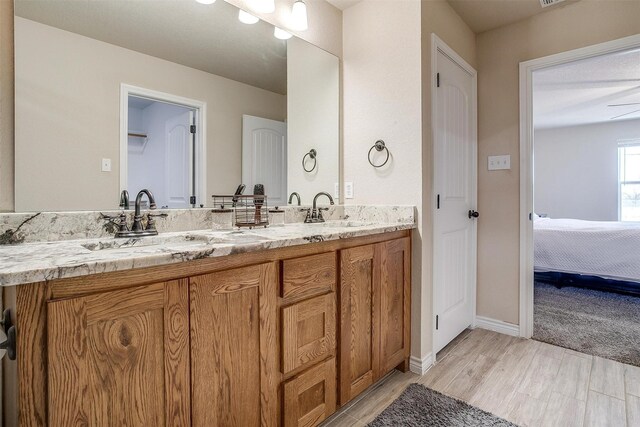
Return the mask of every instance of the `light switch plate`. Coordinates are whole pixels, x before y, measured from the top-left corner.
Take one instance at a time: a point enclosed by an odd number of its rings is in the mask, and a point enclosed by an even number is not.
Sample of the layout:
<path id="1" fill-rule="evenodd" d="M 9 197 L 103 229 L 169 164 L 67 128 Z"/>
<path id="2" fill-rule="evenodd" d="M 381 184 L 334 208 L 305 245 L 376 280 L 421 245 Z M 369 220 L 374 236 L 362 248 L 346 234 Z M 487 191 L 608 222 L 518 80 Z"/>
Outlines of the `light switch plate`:
<path id="1" fill-rule="evenodd" d="M 111 172 L 111 159 L 105 158 L 103 158 L 101 162 L 101 171 L 104 172 Z"/>
<path id="2" fill-rule="evenodd" d="M 352 182 L 345 182 L 345 199 L 353 199 L 354 197 L 354 183 Z"/>
<path id="3" fill-rule="evenodd" d="M 510 164 L 510 155 L 500 155 L 498 156 L 488 156 L 488 170 L 507 170 L 511 169 Z"/>

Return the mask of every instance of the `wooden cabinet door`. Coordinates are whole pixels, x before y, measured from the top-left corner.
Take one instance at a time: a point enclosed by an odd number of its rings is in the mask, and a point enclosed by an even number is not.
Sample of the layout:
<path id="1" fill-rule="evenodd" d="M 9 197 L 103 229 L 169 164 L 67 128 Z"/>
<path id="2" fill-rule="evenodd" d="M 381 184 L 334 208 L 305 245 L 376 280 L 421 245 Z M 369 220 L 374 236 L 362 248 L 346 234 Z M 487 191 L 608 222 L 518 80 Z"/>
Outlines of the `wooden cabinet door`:
<path id="1" fill-rule="evenodd" d="M 410 350 L 410 295 L 411 291 L 410 282 L 410 238 L 403 238 L 382 243 L 380 254 L 380 285 L 379 289 L 380 313 L 380 376 L 384 375 L 408 359 Z"/>
<path id="2" fill-rule="evenodd" d="M 331 358 L 288 381 L 284 386 L 284 427 L 314 427 L 335 412 L 336 404 L 336 377 L 335 358 Z"/>
<path id="3" fill-rule="evenodd" d="M 190 425 L 188 284 L 186 279 L 81 297 L 49 302 L 47 309 L 48 331 L 48 425 L 55 426 L 89 425 L 94 426 L 165 426 Z"/>
<path id="4" fill-rule="evenodd" d="M 192 414 L 193 425 L 211 427 L 218 426 L 231 427 L 274 426 L 278 424 L 278 383 L 279 379 L 277 329 L 278 270 L 276 262 L 209 274 L 190 278 Z"/>
<path id="5" fill-rule="evenodd" d="M 340 360 L 339 364 L 340 380 L 340 403 L 344 404 L 363 391 L 377 379 L 379 366 L 378 357 L 379 332 L 377 310 L 379 304 L 376 287 L 379 282 L 380 269 L 378 263 L 380 246 L 376 245 L 369 245 L 347 249 L 341 252 L 340 320 Z"/>
<path id="6" fill-rule="evenodd" d="M 282 309 L 282 345 L 283 351 L 282 360 L 283 364 L 282 371 L 285 375 L 299 371 L 335 354 L 336 346 L 336 322 L 335 293 L 330 293 L 288 306 Z"/>

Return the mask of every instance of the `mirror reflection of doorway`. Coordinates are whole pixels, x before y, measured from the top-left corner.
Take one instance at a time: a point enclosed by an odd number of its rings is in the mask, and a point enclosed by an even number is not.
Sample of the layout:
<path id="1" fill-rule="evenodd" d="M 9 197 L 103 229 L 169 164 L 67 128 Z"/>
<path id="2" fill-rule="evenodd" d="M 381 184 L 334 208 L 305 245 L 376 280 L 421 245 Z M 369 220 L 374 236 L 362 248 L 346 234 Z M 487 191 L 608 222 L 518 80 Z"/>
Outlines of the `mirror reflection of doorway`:
<path id="1" fill-rule="evenodd" d="M 121 190 L 127 190 L 132 200 L 141 189 L 146 188 L 153 192 L 158 207 L 184 209 L 198 206 L 205 202 L 202 197 L 204 180 L 200 173 L 200 158 L 204 155 L 201 143 L 204 139 L 198 122 L 202 112 L 197 103 L 178 102 L 170 95 L 148 94 L 143 90 L 131 90 L 123 88 L 123 114 L 122 121 L 123 133 L 121 144 L 121 159 L 122 163 L 121 180 Z"/>

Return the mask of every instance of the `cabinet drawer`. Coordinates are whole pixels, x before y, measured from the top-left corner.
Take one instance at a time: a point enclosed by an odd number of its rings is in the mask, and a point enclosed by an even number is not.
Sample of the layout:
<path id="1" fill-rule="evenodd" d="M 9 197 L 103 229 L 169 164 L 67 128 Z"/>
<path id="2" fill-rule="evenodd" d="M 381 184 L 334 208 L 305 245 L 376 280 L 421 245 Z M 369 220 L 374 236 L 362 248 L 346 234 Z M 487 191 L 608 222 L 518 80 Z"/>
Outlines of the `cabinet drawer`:
<path id="1" fill-rule="evenodd" d="M 335 291 L 336 283 L 336 254 L 332 252 L 286 260 L 283 261 L 283 272 L 282 295 L 286 303 L 300 300 L 324 293 Z"/>
<path id="2" fill-rule="evenodd" d="M 332 358 L 288 381 L 284 386 L 284 427 L 300 427 L 315 426 L 336 411 L 336 358 Z"/>
<path id="3" fill-rule="evenodd" d="M 335 355 L 336 341 L 336 323 L 335 292 L 303 301 L 282 309 L 282 320 L 283 324 L 282 337 L 282 364 L 282 372 L 286 375 L 312 365 L 330 356 Z"/>

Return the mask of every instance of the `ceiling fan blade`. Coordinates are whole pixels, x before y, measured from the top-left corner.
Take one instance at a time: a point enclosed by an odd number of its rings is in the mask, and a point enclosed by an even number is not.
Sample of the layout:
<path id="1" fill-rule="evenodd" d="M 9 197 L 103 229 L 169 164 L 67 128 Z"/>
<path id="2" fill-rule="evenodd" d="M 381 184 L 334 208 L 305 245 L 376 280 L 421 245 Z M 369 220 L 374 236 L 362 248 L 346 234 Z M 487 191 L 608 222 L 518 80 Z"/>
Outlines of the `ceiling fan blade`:
<path id="1" fill-rule="evenodd" d="M 626 113 L 616 116 L 610 118 L 610 120 L 611 120 L 625 116 L 635 113 L 640 112 L 640 109 L 639 109 L 637 110 L 636 110 Z"/>
<path id="2" fill-rule="evenodd" d="M 640 105 L 640 102 L 635 102 L 637 103 L 630 103 L 614 104 L 610 104 L 606 106 L 610 107 L 626 106 L 635 105 Z"/>

